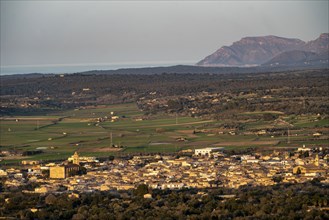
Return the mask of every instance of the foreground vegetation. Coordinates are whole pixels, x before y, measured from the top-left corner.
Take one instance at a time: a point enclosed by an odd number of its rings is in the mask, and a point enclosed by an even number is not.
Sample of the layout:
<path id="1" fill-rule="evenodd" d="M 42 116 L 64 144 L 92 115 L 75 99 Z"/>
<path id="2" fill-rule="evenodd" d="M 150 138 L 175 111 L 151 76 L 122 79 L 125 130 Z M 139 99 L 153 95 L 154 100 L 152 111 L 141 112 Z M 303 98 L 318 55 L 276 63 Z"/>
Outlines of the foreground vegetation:
<path id="1" fill-rule="evenodd" d="M 309 183 L 292 185 L 288 184 L 283 184 L 265 187 L 244 187 L 237 189 L 222 189 L 196 190 L 192 189 L 176 191 L 159 191 L 157 190 L 151 191 L 144 185 L 139 186 L 136 190 L 117 192 L 96 192 L 72 196 L 67 194 L 50 194 L 46 195 L 30 194 L 26 194 L 18 192 L 9 192 L 0 194 L 0 216 L 24 219 L 95 219 L 99 220 L 104 219 L 329 219 L 328 204 L 328 199 L 329 191 L 327 187 L 320 185 L 315 181 Z M 145 193 L 150 193 L 152 198 L 142 198 Z"/>

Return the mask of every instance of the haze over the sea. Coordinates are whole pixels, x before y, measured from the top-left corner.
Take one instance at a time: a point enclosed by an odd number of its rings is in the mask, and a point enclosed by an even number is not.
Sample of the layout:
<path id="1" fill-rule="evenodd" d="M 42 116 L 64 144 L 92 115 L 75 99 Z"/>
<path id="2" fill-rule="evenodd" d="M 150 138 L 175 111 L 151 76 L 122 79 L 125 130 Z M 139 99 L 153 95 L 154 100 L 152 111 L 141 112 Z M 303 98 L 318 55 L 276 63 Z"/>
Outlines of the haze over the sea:
<path id="1" fill-rule="evenodd" d="M 124 68 L 132 68 L 155 67 L 163 66 L 184 65 L 194 65 L 195 61 L 178 61 L 174 62 L 162 61 L 163 62 L 158 61 L 159 62 L 138 62 L 132 63 L 97 63 L 87 64 L 89 63 L 83 64 L 73 64 L 41 65 L 25 65 L 5 66 L 1 66 L 1 72 L 0 70 L 1 75 L 25 74 L 28 73 L 52 73 L 56 74 L 65 73 L 72 73 L 83 72 L 93 70 L 114 70 Z"/>

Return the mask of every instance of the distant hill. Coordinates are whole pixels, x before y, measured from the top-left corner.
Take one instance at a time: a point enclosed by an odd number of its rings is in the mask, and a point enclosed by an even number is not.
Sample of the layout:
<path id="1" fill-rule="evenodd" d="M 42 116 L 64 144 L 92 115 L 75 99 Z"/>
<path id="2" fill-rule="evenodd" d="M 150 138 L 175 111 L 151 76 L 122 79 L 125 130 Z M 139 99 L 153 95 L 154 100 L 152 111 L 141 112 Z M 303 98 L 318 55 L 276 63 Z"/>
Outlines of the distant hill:
<path id="1" fill-rule="evenodd" d="M 250 37 L 243 38 L 239 41 L 235 42 L 230 46 L 224 46 L 212 54 L 197 63 L 200 66 L 237 66 L 241 67 L 252 66 L 256 66 L 264 64 L 265 66 L 282 65 L 309 65 L 328 64 L 328 57 L 326 60 L 329 50 L 329 33 L 324 33 L 319 36 L 319 38 L 309 42 L 305 42 L 301 40 L 274 36 Z"/>
<path id="2" fill-rule="evenodd" d="M 270 72 L 293 71 L 297 70 L 318 69 L 328 69 L 328 65 L 323 63 L 313 63 L 313 65 L 298 65 L 292 66 L 286 65 L 265 65 L 253 67 L 214 67 L 198 66 L 180 65 L 164 67 L 154 67 L 132 68 L 126 68 L 114 70 L 93 70 L 82 72 L 64 74 L 67 75 L 118 75 L 146 75 L 179 74 L 228 74 L 259 73 Z M 59 76 L 61 74 L 54 74 L 46 73 L 48 74 L 36 73 L 29 73 L 25 74 L 0 75 L 0 80 L 7 79 L 11 79 L 13 80 L 23 78 L 28 79 L 32 78 L 47 77 Z"/>
<path id="3" fill-rule="evenodd" d="M 165 67 L 152 67 L 136 68 L 132 68 L 113 70 L 97 70 L 82 72 L 82 74 L 133 74 L 142 75 L 165 74 L 203 74 L 201 73 L 208 74 L 224 74 L 247 73 L 251 73 L 272 72 L 289 71 L 293 70 L 314 69 L 319 69 L 328 68 L 327 64 L 319 63 L 314 63 L 314 65 L 310 65 L 306 66 L 305 65 L 287 66 L 267 66 L 245 67 L 216 67 L 198 66 L 180 65 Z"/>
<path id="4" fill-rule="evenodd" d="M 314 52 L 295 50 L 291 51 L 288 51 L 281 53 L 262 65 L 264 66 L 291 65 L 303 65 L 316 64 L 322 61 L 322 60 L 320 55 Z M 324 63 L 326 61 L 324 60 L 323 60 Z"/>

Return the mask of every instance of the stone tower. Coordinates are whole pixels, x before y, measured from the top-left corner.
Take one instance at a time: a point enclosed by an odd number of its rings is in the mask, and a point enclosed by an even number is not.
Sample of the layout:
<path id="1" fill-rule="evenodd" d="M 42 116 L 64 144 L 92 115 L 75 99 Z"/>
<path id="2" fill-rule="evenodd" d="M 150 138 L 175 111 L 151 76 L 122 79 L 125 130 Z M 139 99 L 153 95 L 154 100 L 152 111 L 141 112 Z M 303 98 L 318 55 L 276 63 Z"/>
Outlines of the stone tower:
<path id="1" fill-rule="evenodd" d="M 75 152 L 73 156 L 73 164 L 80 165 L 80 163 L 79 156 L 77 152 Z"/>

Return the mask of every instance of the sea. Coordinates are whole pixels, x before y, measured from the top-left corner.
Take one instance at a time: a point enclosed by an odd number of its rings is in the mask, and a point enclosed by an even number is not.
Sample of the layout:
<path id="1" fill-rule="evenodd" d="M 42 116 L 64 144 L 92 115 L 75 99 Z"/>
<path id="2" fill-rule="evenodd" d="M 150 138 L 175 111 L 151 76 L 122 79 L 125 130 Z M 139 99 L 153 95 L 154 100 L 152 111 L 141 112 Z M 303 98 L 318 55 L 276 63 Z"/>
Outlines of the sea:
<path id="1" fill-rule="evenodd" d="M 90 64 L 62 64 L 50 65 L 52 64 L 46 65 L 26 65 L 4 66 L 0 66 L 0 75 L 28 74 L 31 73 L 54 74 L 76 73 L 94 70 L 113 70 L 125 68 L 132 68 L 155 67 L 162 67 L 178 65 L 193 65 L 197 62 L 193 61 L 169 62 L 165 61 L 161 62 L 148 62 L 142 63 L 144 62 L 126 63 L 112 63 Z"/>

